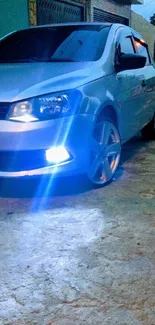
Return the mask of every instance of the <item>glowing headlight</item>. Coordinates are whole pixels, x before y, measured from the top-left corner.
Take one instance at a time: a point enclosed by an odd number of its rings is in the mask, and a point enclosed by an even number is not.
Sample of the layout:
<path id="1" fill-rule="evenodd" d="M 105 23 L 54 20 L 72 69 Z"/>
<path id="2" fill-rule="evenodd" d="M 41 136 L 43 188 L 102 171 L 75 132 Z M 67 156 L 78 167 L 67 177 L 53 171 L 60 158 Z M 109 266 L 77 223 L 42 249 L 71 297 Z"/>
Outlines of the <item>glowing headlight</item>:
<path id="1" fill-rule="evenodd" d="M 14 120 L 22 122 L 29 122 L 39 120 L 46 120 L 51 119 L 68 116 L 69 115 L 73 115 L 77 113 L 77 111 L 81 97 L 81 93 L 79 91 L 75 90 L 76 91 L 69 91 L 64 94 L 63 93 L 51 94 L 32 99 L 25 101 L 12 104 L 10 110 L 8 114 L 7 119 Z"/>
<path id="2" fill-rule="evenodd" d="M 25 102 L 20 102 L 12 105 L 7 118 L 11 120 L 14 120 L 23 122 L 27 122 L 34 121 L 38 120 L 38 118 L 34 116 L 33 117 L 32 110 L 32 103 L 29 101 L 23 101 Z"/>

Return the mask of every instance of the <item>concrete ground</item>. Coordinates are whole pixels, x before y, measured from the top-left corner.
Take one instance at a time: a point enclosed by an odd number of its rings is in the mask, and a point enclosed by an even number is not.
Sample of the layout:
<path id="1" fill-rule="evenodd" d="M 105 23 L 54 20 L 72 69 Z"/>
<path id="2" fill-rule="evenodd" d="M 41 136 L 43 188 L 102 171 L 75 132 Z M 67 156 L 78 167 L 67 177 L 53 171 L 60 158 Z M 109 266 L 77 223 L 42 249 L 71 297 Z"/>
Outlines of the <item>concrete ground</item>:
<path id="1" fill-rule="evenodd" d="M 91 189 L 83 184 L 83 180 L 77 179 L 57 181 L 50 187 L 48 181 L 1 181 L 0 192 L 0 325 L 133 325 L 155 325 L 155 142 L 145 143 L 139 137 L 126 144 L 123 152 L 121 165 L 113 182 L 104 188 L 96 189 Z"/>

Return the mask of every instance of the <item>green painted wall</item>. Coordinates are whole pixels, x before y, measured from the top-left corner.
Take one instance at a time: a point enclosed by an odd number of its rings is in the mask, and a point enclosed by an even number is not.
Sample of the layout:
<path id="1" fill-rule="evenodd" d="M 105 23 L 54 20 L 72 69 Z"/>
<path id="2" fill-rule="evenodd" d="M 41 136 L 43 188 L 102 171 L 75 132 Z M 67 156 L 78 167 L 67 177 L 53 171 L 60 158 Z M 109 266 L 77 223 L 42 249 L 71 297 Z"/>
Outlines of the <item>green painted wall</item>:
<path id="1" fill-rule="evenodd" d="M 26 0 L 0 0 L 0 38 L 14 30 L 25 28 L 29 26 L 28 11 L 28 1 Z"/>

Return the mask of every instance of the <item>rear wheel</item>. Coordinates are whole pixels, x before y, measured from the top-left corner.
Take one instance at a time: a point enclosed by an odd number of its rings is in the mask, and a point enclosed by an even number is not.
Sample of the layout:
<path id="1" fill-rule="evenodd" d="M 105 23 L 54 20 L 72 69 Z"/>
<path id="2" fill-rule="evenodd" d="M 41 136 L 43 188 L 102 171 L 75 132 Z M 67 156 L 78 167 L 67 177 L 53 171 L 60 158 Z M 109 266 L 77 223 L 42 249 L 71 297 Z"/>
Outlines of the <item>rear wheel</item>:
<path id="1" fill-rule="evenodd" d="M 119 164 L 121 151 L 121 143 L 119 133 L 116 127 L 112 121 L 104 119 L 103 121 L 97 122 L 92 139 L 91 148 L 91 162 L 90 167 L 88 173 L 88 177 L 91 182 L 96 185 L 104 185 L 111 180 L 114 175 Z"/>
<path id="2" fill-rule="evenodd" d="M 143 128 L 141 132 L 144 139 L 147 140 L 151 140 L 155 139 L 155 115 L 152 120 Z"/>

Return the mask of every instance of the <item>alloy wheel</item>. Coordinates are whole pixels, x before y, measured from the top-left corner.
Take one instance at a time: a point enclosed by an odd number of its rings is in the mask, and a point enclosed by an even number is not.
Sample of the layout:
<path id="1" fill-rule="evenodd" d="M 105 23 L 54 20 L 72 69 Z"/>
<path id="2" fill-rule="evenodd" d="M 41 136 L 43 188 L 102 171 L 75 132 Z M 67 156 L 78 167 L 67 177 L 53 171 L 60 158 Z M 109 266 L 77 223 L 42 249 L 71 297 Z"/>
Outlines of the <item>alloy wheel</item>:
<path id="1" fill-rule="evenodd" d="M 107 120 L 100 122 L 96 125 L 92 139 L 91 148 L 91 162 L 90 167 L 88 173 L 88 177 L 92 183 L 99 185 L 103 185 L 110 181 L 114 175 L 120 161 L 121 147 L 120 137 L 116 127 L 112 122 Z"/>

